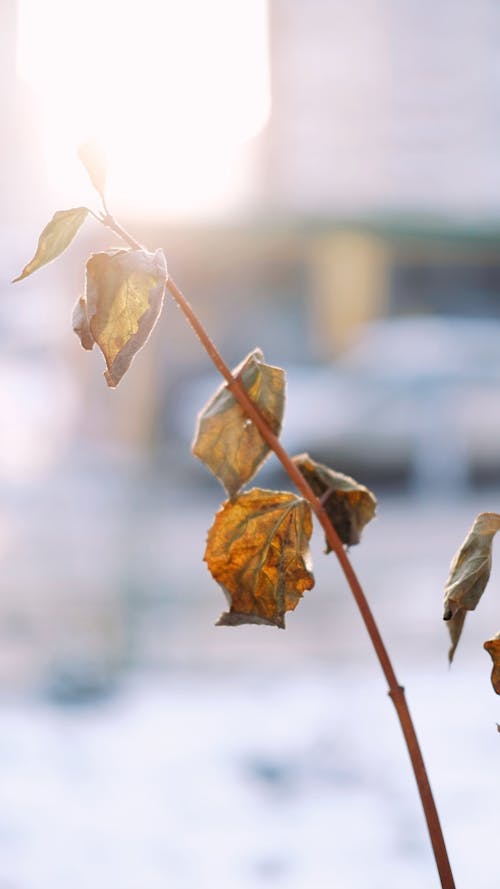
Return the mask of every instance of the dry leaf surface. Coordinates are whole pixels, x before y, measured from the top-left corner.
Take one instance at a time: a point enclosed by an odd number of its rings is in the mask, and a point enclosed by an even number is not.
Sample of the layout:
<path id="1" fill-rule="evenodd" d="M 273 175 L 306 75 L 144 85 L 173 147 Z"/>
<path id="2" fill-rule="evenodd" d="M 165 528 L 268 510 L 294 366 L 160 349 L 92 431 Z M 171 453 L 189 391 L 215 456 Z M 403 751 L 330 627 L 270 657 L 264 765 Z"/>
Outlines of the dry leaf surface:
<path id="1" fill-rule="evenodd" d="M 234 496 L 255 474 L 270 453 L 269 447 L 254 424 L 246 415 L 227 385 L 223 384 L 199 414 L 192 450 L 193 454 L 203 461 L 224 486 L 230 496 Z M 249 396 L 259 409 L 276 436 L 280 434 L 285 402 L 285 374 L 282 369 L 265 364 L 262 352 L 258 349 L 253 352 L 233 371 L 233 375 L 240 379 Z"/>
<path id="2" fill-rule="evenodd" d="M 449 576 L 445 586 L 444 607 L 444 618 L 448 623 L 451 645 L 448 658 L 451 663 L 460 638 L 467 612 L 475 609 L 484 591 L 490 576 L 492 560 L 492 543 L 494 535 L 500 528 L 500 515 L 493 513 L 481 513 L 476 518 L 467 536 L 451 562 Z"/>
<path id="3" fill-rule="evenodd" d="M 500 632 L 491 639 L 484 642 L 484 648 L 491 656 L 493 663 L 493 667 L 491 677 L 491 682 L 496 694 L 500 694 Z"/>
<path id="4" fill-rule="evenodd" d="M 348 547 L 359 543 L 362 531 L 365 525 L 375 516 L 377 501 L 373 493 L 367 488 L 348 476 L 335 471 L 324 465 L 313 460 L 309 454 L 305 453 L 292 457 L 294 462 L 318 498 L 322 500 L 325 510 L 341 541 Z M 326 553 L 331 552 L 331 547 L 326 539 Z"/>
<path id="5" fill-rule="evenodd" d="M 126 249 L 95 254 L 87 261 L 86 274 L 86 294 L 78 300 L 73 315 L 73 328 L 79 337 L 84 348 L 91 349 L 96 342 L 103 353 L 107 366 L 106 379 L 110 387 L 116 387 L 137 353 L 147 341 L 161 312 L 167 275 L 166 261 L 161 250 L 151 253 L 143 249 L 133 250 Z"/>
<path id="6" fill-rule="evenodd" d="M 225 592 L 231 609 L 218 620 L 219 625 L 237 625 L 247 623 L 267 624 L 285 628 L 284 614 L 295 608 L 304 592 L 314 586 L 309 550 L 309 542 L 312 531 L 312 518 L 310 504 L 290 493 L 255 488 L 222 505 L 208 534 L 205 560 L 212 575 Z"/>

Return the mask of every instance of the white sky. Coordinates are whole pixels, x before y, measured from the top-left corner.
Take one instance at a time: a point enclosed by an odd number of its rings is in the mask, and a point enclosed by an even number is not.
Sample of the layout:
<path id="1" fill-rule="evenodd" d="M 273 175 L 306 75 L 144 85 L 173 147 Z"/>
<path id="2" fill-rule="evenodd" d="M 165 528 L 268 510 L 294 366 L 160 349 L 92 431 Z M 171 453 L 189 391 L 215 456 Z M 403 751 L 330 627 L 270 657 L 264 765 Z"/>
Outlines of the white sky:
<path id="1" fill-rule="evenodd" d="M 76 151 L 79 144 L 92 138 L 101 141 L 109 153 L 109 203 L 141 215 L 190 217 L 221 212 L 242 198 L 251 166 L 251 142 L 265 124 L 270 110 L 266 0 L 143 0 L 138 6 L 115 0 L 20 0 L 19 39 L 19 71 L 37 92 L 43 116 L 47 166 L 51 189 L 77 202 L 83 186 Z"/>

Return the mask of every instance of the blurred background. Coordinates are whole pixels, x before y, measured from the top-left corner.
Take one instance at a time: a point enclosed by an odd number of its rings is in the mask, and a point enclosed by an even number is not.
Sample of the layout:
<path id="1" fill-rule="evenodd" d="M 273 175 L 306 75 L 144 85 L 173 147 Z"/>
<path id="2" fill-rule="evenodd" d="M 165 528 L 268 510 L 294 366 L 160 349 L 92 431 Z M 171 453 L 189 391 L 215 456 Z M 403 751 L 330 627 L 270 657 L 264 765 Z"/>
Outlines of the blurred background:
<path id="1" fill-rule="evenodd" d="M 170 271 L 233 366 L 257 346 L 289 375 L 283 442 L 369 484 L 379 499 L 378 517 L 352 553 L 415 716 L 459 886 L 497 887 L 499 705 L 489 683 L 490 661 L 481 643 L 498 631 L 498 569 L 477 615 L 470 616 L 451 672 L 441 602 L 450 560 L 479 510 L 498 510 L 500 487 L 500 8 L 493 0 L 426 2 L 310 0 L 143 0 L 140 6 L 107 0 L 2 0 L 0 7 L 1 112 L 0 500 L 0 889 L 165 889 L 323 889 L 407 889 L 438 884 L 408 759 L 377 662 L 333 557 L 325 558 L 320 534 L 312 541 L 317 585 L 289 618 L 286 634 L 265 627 L 214 628 L 225 601 L 202 561 L 206 532 L 224 493 L 189 451 L 197 413 L 219 383 L 182 316 L 167 299 L 162 320 L 116 392 L 106 389 L 101 355 L 84 353 L 71 330 L 71 310 L 82 289 L 86 255 L 117 242 L 91 218 L 63 258 L 13 287 L 9 282 L 33 255 L 39 233 L 55 210 L 97 203 L 76 155 L 79 143 L 98 138 L 109 154 L 109 207 L 142 243 L 165 250 Z M 273 457 L 256 484 L 289 488 Z"/>

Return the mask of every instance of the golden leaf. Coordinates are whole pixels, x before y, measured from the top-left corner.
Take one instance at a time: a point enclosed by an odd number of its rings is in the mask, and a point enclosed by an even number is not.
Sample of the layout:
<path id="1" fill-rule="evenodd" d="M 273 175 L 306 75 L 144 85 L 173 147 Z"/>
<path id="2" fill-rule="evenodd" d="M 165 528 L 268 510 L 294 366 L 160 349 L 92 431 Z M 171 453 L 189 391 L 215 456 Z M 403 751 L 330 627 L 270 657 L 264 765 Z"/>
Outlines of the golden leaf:
<path id="1" fill-rule="evenodd" d="M 486 641 L 483 647 L 491 656 L 493 663 L 493 667 L 491 677 L 491 682 L 496 694 L 500 694 L 500 633 L 491 639 Z"/>
<path id="2" fill-rule="evenodd" d="M 266 490 L 256 488 L 223 503 L 208 534 L 205 560 L 212 575 L 225 592 L 231 609 L 218 620 L 218 625 L 237 625 L 247 623 L 267 624 L 285 628 L 284 612 L 295 609 L 304 591 L 312 588 L 314 584 L 309 552 L 309 541 L 312 531 L 312 518 L 310 504 L 290 493 Z"/>
<path id="3" fill-rule="evenodd" d="M 451 645 L 448 658 L 451 664 L 460 637 L 467 612 L 475 609 L 484 591 L 490 576 L 492 560 L 492 543 L 494 535 L 500 528 L 500 515 L 493 513 L 481 513 L 476 518 L 467 536 L 451 562 L 448 579 L 445 586 L 444 607 L 444 620 L 448 622 Z"/>
<path id="4" fill-rule="evenodd" d="M 151 253 L 142 249 L 132 250 L 119 250 L 95 254 L 88 260 L 86 270 L 86 295 L 78 301 L 73 317 L 73 327 L 79 336 L 84 348 L 92 348 L 92 340 L 98 344 L 106 360 L 107 370 L 105 377 L 110 387 L 116 386 L 130 365 L 136 353 L 141 349 L 148 339 L 161 311 L 167 275 L 165 259 L 161 250 Z"/>
<path id="5" fill-rule="evenodd" d="M 31 274 L 38 269 L 58 257 L 69 245 L 88 215 L 88 210 L 85 206 L 62 211 L 57 211 L 50 222 L 46 225 L 39 237 L 37 248 L 34 256 L 30 262 L 26 265 L 21 273 L 13 282 L 19 281 Z"/>
<path id="6" fill-rule="evenodd" d="M 227 385 L 223 384 L 199 414 L 192 449 L 193 454 L 203 461 L 224 486 L 230 496 L 234 496 L 243 485 L 253 477 L 269 454 L 270 449 L 253 423 L 246 415 Z M 234 376 L 240 379 L 249 396 L 259 409 L 276 435 L 280 433 L 285 401 L 285 374 L 283 370 L 263 363 L 263 353 L 257 348 L 233 372 Z"/>
<path id="7" fill-rule="evenodd" d="M 292 457 L 293 461 L 312 489 L 315 494 L 322 502 L 326 512 L 342 543 L 351 546 L 359 543 L 363 528 L 375 515 L 377 500 L 371 491 L 352 478 L 315 461 L 306 453 Z M 326 553 L 331 552 L 331 547 L 326 539 Z"/>

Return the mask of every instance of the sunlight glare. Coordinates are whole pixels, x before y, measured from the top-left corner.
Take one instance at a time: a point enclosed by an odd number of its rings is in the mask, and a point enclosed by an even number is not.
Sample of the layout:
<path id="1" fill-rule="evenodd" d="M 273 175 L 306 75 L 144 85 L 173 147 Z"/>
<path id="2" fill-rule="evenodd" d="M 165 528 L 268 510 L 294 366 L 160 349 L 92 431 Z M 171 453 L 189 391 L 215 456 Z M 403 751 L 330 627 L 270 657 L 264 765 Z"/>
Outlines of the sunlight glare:
<path id="1" fill-rule="evenodd" d="M 19 0 L 19 71 L 35 91 L 43 114 L 45 147 L 50 188 L 66 196 L 82 194 L 82 175 L 76 159 L 77 145 L 92 138 L 101 142 L 109 155 L 109 197 L 114 207 L 141 215 L 193 217 L 223 211 L 242 198 L 251 168 L 252 141 L 266 123 L 270 107 L 267 36 L 267 12 L 265 0 L 148 0 L 139 5 L 125 4 L 120 0 L 43 0 Z"/>

